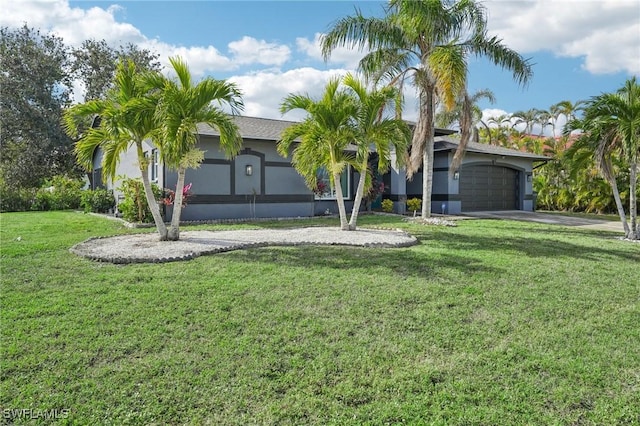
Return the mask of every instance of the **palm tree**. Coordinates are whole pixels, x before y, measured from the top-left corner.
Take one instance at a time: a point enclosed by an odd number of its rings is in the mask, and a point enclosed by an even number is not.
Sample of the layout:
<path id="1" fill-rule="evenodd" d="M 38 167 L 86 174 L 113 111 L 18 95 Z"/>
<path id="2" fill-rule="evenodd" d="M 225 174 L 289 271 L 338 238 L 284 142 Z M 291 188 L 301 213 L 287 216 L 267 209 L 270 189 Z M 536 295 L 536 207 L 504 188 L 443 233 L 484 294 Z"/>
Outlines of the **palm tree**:
<path id="1" fill-rule="evenodd" d="M 371 50 L 360 62 L 359 66 L 366 76 L 379 80 L 386 79 L 390 85 L 403 86 L 406 79 L 411 79 L 418 91 L 419 114 L 412 141 L 411 156 L 407 171 L 410 178 L 423 166 L 423 191 L 422 218 L 431 216 L 431 197 L 433 172 L 434 116 L 436 101 L 440 101 L 448 109 L 453 108 L 456 99 L 466 89 L 467 63 L 468 55 L 486 56 L 496 64 L 513 71 L 514 78 L 521 83 L 526 83 L 532 74 L 531 65 L 518 54 L 504 46 L 499 38 L 487 36 L 485 7 L 474 0 L 451 1 L 447 0 L 390 0 L 386 15 L 382 18 L 366 18 L 357 10 L 356 15 L 340 19 L 322 39 L 322 51 L 326 60 L 335 48 L 346 45 Z"/>
<path id="2" fill-rule="evenodd" d="M 178 79 L 171 79 L 156 73 L 147 75 L 146 82 L 149 88 L 155 89 L 155 119 L 157 126 L 153 136 L 161 148 L 160 153 L 164 163 L 178 172 L 171 224 L 168 233 L 168 240 L 178 240 L 180 233 L 179 228 L 183 199 L 184 182 L 187 169 L 197 167 L 203 159 L 203 153 L 195 147 L 199 141 L 198 124 L 203 123 L 220 130 L 220 147 L 229 159 L 235 156 L 241 148 L 242 140 L 238 129 L 230 116 L 222 110 L 221 106 L 225 105 L 230 107 L 233 115 L 243 109 L 241 94 L 235 84 L 222 80 L 218 80 L 208 77 L 195 84 L 186 63 L 178 57 L 168 59 Z"/>
<path id="3" fill-rule="evenodd" d="M 366 180 L 370 175 L 368 170 L 369 154 L 372 148 L 376 151 L 378 160 L 377 171 L 384 173 L 389 169 L 391 158 L 391 147 L 397 152 L 404 153 L 408 149 L 411 137 L 410 130 L 407 124 L 402 120 L 384 116 L 385 109 L 397 99 L 398 93 L 396 89 L 388 86 L 378 90 L 368 91 L 364 84 L 351 74 L 347 74 L 343 80 L 344 85 L 354 93 L 358 101 L 358 109 L 355 122 L 356 130 L 356 135 L 353 142 L 358 147 L 357 154 L 354 164 L 360 175 L 349 225 L 349 230 L 355 230 L 361 202 L 366 189 L 372 184 Z M 403 155 L 399 159 L 403 161 Z"/>
<path id="4" fill-rule="evenodd" d="M 625 232 L 626 237 L 630 239 L 640 239 L 640 233 L 637 222 L 637 185 L 640 157 L 640 86 L 634 77 L 625 82 L 624 86 L 615 93 L 605 93 L 592 98 L 585 105 L 583 118 L 571 120 L 565 128 L 565 134 L 575 129 L 584 131 L 578 142 L 587 145 L 593 149 L 598 168 L 604 177 L 612 187 L 618 210 Z M 631 223 L 627 224 L 626 217 L 617 186 L 614 170 L 611 159 L 613 152 L 618 152 L 626 162 L 629 168 L 630 215 Z"/>
<path id="5" fill-rule="evenodd" d="M 576 116 L 577 112 L 581 110 L 583 105 L 584 105 L 586 101 L 580 100 L 574 103 L 568 100 L 563 100 L 551 106 L 550 110 L 555 112 L 556 116 L 564 115 L 567 123 L 577 117 Z"/>
<path id="6" fill-rule="evenodd" d="M 521 124 L 525 124 L 525 128 L 522 132 L 525 136 L 532 135 L 534 125 L 540 123 L 541 110 L 536 108 L 532 108 L 526 111 L 522 110 L 513 113 L 512 116 L 515 120 L 514 126 Z"/>
<path id="7" fill-rule="evenodd" d="M 485 89 L 477 91 L 471 96 L 464 92 L 454 108 L 449 111 L 443 110 L 436 114 L 436 125 L 440 127 L 449 127 L 455 124 L 460 130 L 460 144 L 454 155 L 450 169 L 450 173 L 455 173 L 460 166 L 469 140 L 479 143 L 479 137 L 478 124 L 483 125 L 487 132 L 489 144 L 492 144 L 492 136 L 488 124 L 482 120 L 482 111 L 478 104 L 479 100 L 486 99 L 491 103 L 495 103 L 495 97 L 492 91 Z"/>
<path id="8" fill-rule="evenodd" d="M 319 170 L 323 168 L 329 173 L 330 183 L 335 190 L 340 220 L 341 230 L 349 230 L 342 190 L 340 183 L 340 176 L 353 159 L 345 151 L 348 144 L 356 140 L 357 134 L 353 120 L 359 110 L 355 98 L 344 90 L 339 90 L 340 78 L 333 78 L 327 84 L 320 100 L 313 100 L 309 95 L 289 94 L 281 103 L 280 110 L 283 114 L 296 109 L 306 110 L 308 116 L 301 122 L 286 128 L 277 144 L 277 149 L 280 155 L 287 157 L 293 144 L 297 143 L 292 152 L 292 164 L 305 180 L 308 187 L 313 189 L 317 187 L 318 180 L 317 175 Z"/>
<path id="9" fill-rule="evenodd" d="M 65 131 L 73 138 L 80 136 L 75 146 L 75 154 L 79 163 L 89 169 L 93 168 L 93 154 L 99 146 L 103 151 L 102 166 L 104 175 L 113 181 L 122 155 L 131 145 L 135 146 L 146 198 L 161 240 L 167 240 L 167 230 L 153 193 L 148 174 L 149 160 L 145 155 L 143 141 L 148 138 L 155 129 L 154 114 L 154 106 L 141 79 L 141 75 L 132 61 L 122 61 L 117 64 L 113 88 L 109 90 L 104 99 L 97 99 L 73 106 L 66 111 L 63 118 Z M 79 134 L 84 121 L 99 115 L 100 126 L 92 127 Z"/>

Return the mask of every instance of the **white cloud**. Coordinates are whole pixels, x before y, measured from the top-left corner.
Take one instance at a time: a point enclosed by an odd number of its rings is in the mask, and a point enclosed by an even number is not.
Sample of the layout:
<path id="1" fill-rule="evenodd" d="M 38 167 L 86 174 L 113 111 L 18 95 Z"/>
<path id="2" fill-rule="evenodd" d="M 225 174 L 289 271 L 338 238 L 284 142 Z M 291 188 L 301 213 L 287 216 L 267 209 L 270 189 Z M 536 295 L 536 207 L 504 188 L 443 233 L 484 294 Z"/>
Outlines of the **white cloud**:
<path id="1" fill-rule="evenodd" d="M 501 37 L 506 45 L 524 54 L 542 50 L 548 50 L 559 56 L 572 57 L 584 57 L 584 68 L 593 74 L 612 73 L 622 71 L 632 74 L 640 74 L 640 3 L 636 0 L 565 0 L 561 1 L 543 0 L 528 1 L 512 0 L 505 1 L 489 0 L 484 3 L 489 10 L 489 33 Z"/>
<path id="2" fill-rule="evenodd" d="M 242 89 L 245 108 L 243 115 L 278 119 L 299 120 L 304 117 L 304 113 L 300 111 L 291 112 L 283 116 L 279 110 L 280 104 L 284 98 L 291 93 L 307 94 L 315 99 L 320 96 L 328 80 L 332 77 L 346 74 L 347 70 L 342 69 L 323 71 L 311 68 L 297 68 L 285 72 L 273 71 L 262 71 L 251 74 L 231 77 L 229 80 L 236 83 Z"/>
<path id="3" fill-rule="evenodd" d="M 256 63 L 266 65 L 275 65 L 280 66 L 289 60 L 291 53 L 290 49 L 285 45 L 280 45 L 273 43 L 269 43 L 263 40 L 258 40 L 251 37 L 245 36 L 240 40 L 229 43 L 228 47 L 234 57 L 234 61 L 238 64 L 247 64 Z"/>
<path id="4" fill-rule="evenodd" d="M 482 119 L 484 122 L 489 124 L 490 127 L 497 127 L 497 124 L 491 123 L 490 125 L 488 122 L 493 118 L 504 117 L 502 118 L 512 115 L 501 109 L 499 109 L 487 108 L 482 111 Z"/>
<path id="5" fill-rule="evenodd" d="M 333 50 L 327 63 L 340 65 L 346 68 L 353 69 L 357 67 L 360 60 L 366 55 L 367 51 L 362 51 L 345 47 L 340 47 Z M 314 39 L 310 40 L 302 37 L 296 39 L 296 44 L 299 51 L 303 52 L 312 59 L 320 61 L 324 61 L 321 51 L 320 40 L 323 34 L 319 33 L 315 33 Z"/>
<path id="6" fill-rule="evenodd" d="M 291 53 L 289 47 L 248 37 L 229 43 L 230 56 L 226 55 L 213 46 L 177 46 L 146 37 L 139 29 L 128 23 L 119 22 L 117 14 L 127 7 L 111 6 L 105 9 L 98 7 L 87 9 L 76 7 L 70 7 L 67 0 L 37 0 L 35 1 L 10 1 L 3 5 L 3 12 L 0 16 L 0 26 L 19 27 L 26 23 L 31 27 L 59 35 L 67 45 L 78 46 L 85 40 L 90 39 L 105 40 L 110 46 L 117 47 L 131 43 L 158 53 L 164 66 L 168 66 L 168 57 L 179 55 L 186 60 L 195 76 L 200 77 L 209 72 L 236 70 L 240 65 L 254 64 L 267 65 L 281 65 L 289 59 Z"/>

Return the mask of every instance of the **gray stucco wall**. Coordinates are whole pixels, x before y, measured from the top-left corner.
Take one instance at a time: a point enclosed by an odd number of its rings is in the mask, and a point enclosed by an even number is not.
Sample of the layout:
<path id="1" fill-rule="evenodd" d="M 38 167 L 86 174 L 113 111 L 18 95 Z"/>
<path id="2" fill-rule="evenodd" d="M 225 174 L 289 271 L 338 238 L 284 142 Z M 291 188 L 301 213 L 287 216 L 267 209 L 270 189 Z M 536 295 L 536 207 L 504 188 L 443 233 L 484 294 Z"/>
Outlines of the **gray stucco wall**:
<path id="1" fill-rule="evenodd" d="M 459 181 L 449 174 L 449 165 L 453 158 L 454 152 L 445 151 L 434 153 L 434 165 L 431 209 L 433 213 L 460 214 L 462 208 L 459 193 Z M 532 211 L 534 207 L 532 197 L 533 190 L 532 183 L 527 177 L 531 175 L 532 169 L 532 160 L 524 158 L 472 153 L 468 152 L 463 161 L 460 173 L 464 173 L 464 167 L 479 164 L 488 164 L 509 167 L 519 172 L 519 206 L 520 210 Z M 394 211 L 404 214 L 406 207 L 406 200 L 415 197 L 422 199 L 422 172 L 420 171 L 414 175 L 412 180 L 407 180 L 404 170 L 394 166 L 386 178 L 390 183 L 390 197 L 394 202 Z"/>
<path id="2" fill-rule="evenodd" d="M 244 139 L 242 151 L 233 160 L 226 159 L 223 153 L 218 150 L 218 137 L 203 137 L 198 147 L 205 152 L 205 159 L 200 168 L 186 171 L 185 183 L 192 183 L 191 196 L 182 214 L 183 220 L 207 220 L 233 218 L 290 217 L 306 217 L 324 214 L 327 209 L 334 215 L 337 211 L 337 204 L 335 200 L 315 200 L 313 193 L 307 188 L 304 180 L 291 165 L 291 159 L 281 157 L 277 152 L 275 142 Z M 173 171 L 167 171 L 165 187 L 174 189 L 178 175 Z M 351 178 L 351 196 L 353 197 L 358 174 Z M 246 175 L 247 165 L 251 166 L 252 175 Z M 352 201 L 346 201 L 347 209 L 351 209 Z M 167 208 L 167 221 L 171 215 L 171 208 Z"/>

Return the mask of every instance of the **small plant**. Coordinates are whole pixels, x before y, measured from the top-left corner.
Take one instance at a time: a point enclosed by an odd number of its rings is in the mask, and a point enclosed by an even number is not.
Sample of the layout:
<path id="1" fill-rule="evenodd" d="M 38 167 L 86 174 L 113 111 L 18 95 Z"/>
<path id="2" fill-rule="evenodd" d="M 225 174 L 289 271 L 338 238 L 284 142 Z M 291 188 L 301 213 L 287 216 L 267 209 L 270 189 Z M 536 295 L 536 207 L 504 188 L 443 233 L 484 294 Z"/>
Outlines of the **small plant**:
<path id="1" fill-rule="evenodd" d="M 121 185 L 118 189 L 122 192 L 124 197 L 123 201 L 118 204 L 118 208 L 124 219 L 130 222 L 149 223 L 153 222 L 153 217 L 147 203 L 143 185 L 141 179 L 135 179 L 127 178 L 122 180 Z M 157 185 L 152 184 L 155 199 L 159 200 L 163 198 L 163 191 Z"/>
<path id="2" fill-rule="evenodd" d="M 170 189 L 165 189 L 163 197 L 160 201 L 167 206 L 173 205 L 175 198 L 175 191 Z M 183 195 L 182 206 L 183 208 L 187 206 L 187 202 L 188 198 L 192 195 L 191 189 L 192 183 L 183 186 L 183 192 L 182 190 Z"/>
<path id="3" fill-rule="evenodd" d="M 384 199 L 381 204 L 382 204 L 382 209 L 384 212 L 391 213 L 393 210 L 393 201 L 389 199 Z"/>
<path id="4" fill-rule="evenodd" d="M 422 202 L 419 198 L 413 198 L 408 200 L 407 199 L 406 205 L 407 203 L 407 209 L 415 214 L 417 211 L 421 210 L 421 206 Z"/>
<path id="5" fill-rule="evenodd" d="M 378 197 L 382 196 L 385 190 L 385 186 L 383 182 L 376 179 L 372 174 L 370 170 L 367 171 L 371 176 L 372 182 L 369 190 L 365 193 L 363 198 L 369 209 L 371 205 Z"/>
<path id="6" fill-rule="evenodd" d="M 324 196 L 329 193 L 330 189 L 326 182 L 323 180 L 321 176 L 319 176 L 316 180 L 316 184 L 314 188 L 313 189 L 313 193 L 314 193 L 316 197 L 320 198 Z"/>

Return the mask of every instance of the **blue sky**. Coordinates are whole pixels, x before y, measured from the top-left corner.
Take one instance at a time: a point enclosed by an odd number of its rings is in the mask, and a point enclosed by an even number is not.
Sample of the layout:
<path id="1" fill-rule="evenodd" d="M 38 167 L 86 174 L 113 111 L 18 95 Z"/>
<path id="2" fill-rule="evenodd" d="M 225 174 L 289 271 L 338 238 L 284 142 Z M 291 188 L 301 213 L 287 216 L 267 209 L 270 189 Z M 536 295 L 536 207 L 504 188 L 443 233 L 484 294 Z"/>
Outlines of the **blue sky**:
<path id="1" fill-rule="evenodd" d="M 320 93 L 328 77 L 354 69 L 361 53 L 340 48 L 326 64 L 319 56 L 317 39 L 336 19 L 353 13 L 356 6 L 366 15 L 382 15 L 384 3 L 371 1 L 122 1 L 2 0 L 3 12 L 0 16 L 0 26 L 16 27 L 25 22 L 30 26 L 58 34 L 69 44 L 76 45 L 89 38 L 102 39 L 115 46 L 131 42 L 160 53 L 164 64 L 169 56 L 180 55 L 185 58 L 196 76 L 210 75 L 235 81 L 245 93 L 246 115 L 281 118 L 278 108 L 280 100 L 290 92 Z M 617 90 L 629 76 L 640 74 L 640 3 L 636 0 L 495 0 L 484 2 L 489 15 L 489 31 L 534 63 L 534 78 L 527 87 L 518 87 L 510 75 L 484 60 L 471 60 L 469 84 L 471 90 L 490 89 L 496 94 L 496 105 L 482 104 L 487 116 L 535 108 L 545 109 L 562 100 L 578 101 L 603 92 Z M 416 119 L 415 107 L 410 101 L 405 110 L 407 118 Z M 81 99 L 82 87 L 77 88 L 77 98 Z M 301 118 L 293 114 L 283 118 Z"/>

